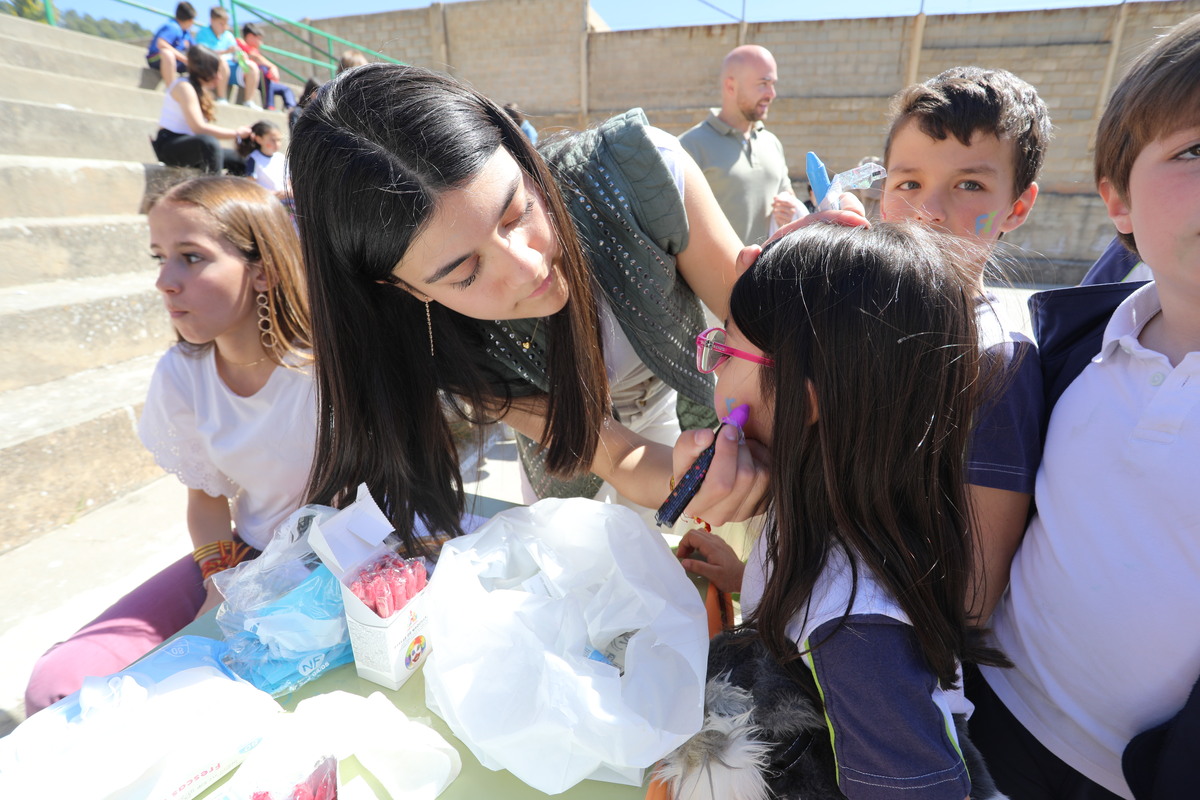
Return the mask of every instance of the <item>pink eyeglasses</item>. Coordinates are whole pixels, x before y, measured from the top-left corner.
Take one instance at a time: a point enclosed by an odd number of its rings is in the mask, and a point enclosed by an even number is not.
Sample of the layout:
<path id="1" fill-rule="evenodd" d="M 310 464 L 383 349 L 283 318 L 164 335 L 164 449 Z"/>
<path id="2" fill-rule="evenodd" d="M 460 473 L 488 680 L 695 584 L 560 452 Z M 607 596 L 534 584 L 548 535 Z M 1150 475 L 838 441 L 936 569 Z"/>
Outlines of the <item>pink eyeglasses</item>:
<path id="1" fill-rule="evenodd" d="M 700 333 L 696 338 L 696 367 L 702 373 L 712 373 L 731 356 L 765 366 L 774 367 L 774 361 L 769 358 L 745 352 L 726 345 L 726 330 L 720 327 L 711 327 Z"/>

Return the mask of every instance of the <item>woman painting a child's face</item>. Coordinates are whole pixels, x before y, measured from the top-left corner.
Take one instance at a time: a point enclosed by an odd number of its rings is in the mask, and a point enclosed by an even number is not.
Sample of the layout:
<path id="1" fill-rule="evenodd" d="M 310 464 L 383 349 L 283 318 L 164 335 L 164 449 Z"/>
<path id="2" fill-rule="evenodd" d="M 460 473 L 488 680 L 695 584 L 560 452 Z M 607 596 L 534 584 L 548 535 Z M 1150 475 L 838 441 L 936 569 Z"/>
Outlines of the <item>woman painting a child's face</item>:
<path id="1" fill-rule="evenodd" d="M 487 320 L 519 319 L 548 316 L 561 310 L 568 300 L 568 288 L 559 268 L 559 242 L 542 196 L 534 183 L 504 147 L 499 147 L 476 176 L 461 187 L 447 190 L 439 197 L 434 212 L 392 272 L 419 301 L 431 300 L 468 317 Z"/>

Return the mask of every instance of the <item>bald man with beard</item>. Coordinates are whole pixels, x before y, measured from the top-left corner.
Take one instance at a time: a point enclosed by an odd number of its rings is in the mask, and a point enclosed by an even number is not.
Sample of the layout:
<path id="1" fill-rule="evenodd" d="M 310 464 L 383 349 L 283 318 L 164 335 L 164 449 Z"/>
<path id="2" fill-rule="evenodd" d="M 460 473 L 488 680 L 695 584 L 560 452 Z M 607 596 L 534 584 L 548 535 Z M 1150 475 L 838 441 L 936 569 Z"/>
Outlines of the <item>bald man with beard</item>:
<path id="1" fill-rule="evenodd" d="M 772 54 L 760 45 L 746 45 L 734 49 L 724 58 L 720 76 L 722 103 L 719 109 L 714 108 L 706 119 L 680 136 L 681 145 L 699 164 L 728 220 L 744 244 L 762 243 L 768 235 L 772 220 L 778 226 L 804 215 L 806 209 L 793 192 L 781 142 L 763 126 L 771 103 L 776 96 L 777 68 Z"/>

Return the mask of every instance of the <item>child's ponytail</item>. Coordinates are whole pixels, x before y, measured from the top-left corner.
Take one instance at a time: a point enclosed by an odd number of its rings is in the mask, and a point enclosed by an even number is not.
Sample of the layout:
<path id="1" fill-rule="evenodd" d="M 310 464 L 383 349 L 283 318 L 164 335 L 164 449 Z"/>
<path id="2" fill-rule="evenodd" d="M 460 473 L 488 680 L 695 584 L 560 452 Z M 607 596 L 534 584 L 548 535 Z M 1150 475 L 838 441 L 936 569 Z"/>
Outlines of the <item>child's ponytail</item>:
<path id="1" fill-rule="evenodd" d="M 218 75 L 219 71 L 219 58 L 213 51 L 202 45 L 197 44 L 188 48 L 187 54 L 188 80 L 196 92 L 202 115 L 207 122 L 214 122 L 216 118 L 215 101 L 210 91 L 203 85 Z"/>
<path id="2" fill-rule="evenodd" d="M 244 139 L 238 139 L 236 146 L 236 151 L 239 157 L 244 159 L 249 157 L 251 153 L 261 149 L 258 138 L 264 136 L 273 131 L 279 131 L 278 126 L 271 122 L 266 120 L 260 120 L 251 126 L 251 136 Z"/>

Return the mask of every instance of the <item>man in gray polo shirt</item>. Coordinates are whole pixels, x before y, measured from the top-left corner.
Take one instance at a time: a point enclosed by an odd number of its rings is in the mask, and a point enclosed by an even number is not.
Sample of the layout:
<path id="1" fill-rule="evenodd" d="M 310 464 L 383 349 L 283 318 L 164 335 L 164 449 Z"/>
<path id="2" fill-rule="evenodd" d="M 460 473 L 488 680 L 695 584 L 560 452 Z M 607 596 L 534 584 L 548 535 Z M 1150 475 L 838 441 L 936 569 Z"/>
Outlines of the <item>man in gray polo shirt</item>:
<path id="1" fill-rule="evenodd" d="M 762 243 L 768 235 L 773 220 L 776 227 L 804 215 L 804 206 L 793 192 L 782 146 L 778 138 L 764 128 L 763 121 L 776 94 L 777 70 L 775 60 L 769 51 L 758 45 L 745 45 L 732 50 L 724 59 L 720 77 L 722 104 L 703 121 L 679 137 L 683 147 L 698 163 L 706 177 L 720 206 L 744 244 Z"/>

